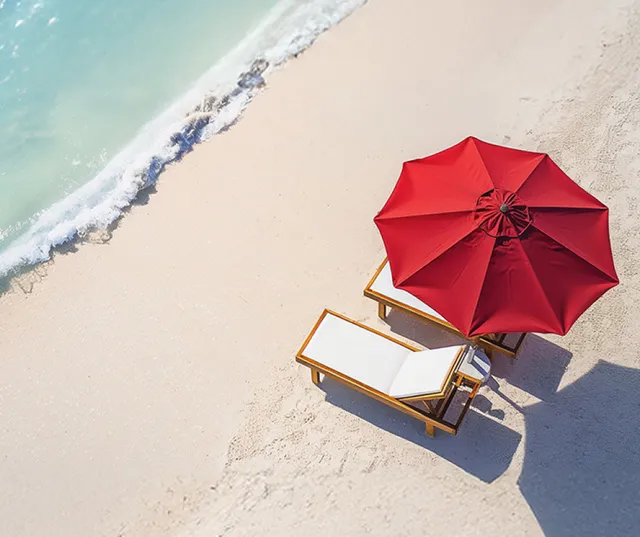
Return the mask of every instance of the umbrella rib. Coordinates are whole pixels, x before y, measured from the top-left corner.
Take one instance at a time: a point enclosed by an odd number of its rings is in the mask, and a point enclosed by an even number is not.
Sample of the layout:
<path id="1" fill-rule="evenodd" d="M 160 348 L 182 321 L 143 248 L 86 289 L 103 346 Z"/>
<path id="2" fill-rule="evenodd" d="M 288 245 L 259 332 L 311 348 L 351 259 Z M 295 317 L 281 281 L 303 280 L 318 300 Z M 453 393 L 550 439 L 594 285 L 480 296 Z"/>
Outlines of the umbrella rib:
<path id="1" fill-rule="evenodd" d="M 542 154 L 542 155 L 539 161 L 529 173 L 519 186 L 513 191 L 517 194 L 518 194 L 520 190 L 524 185 L 530 178 L 534 173 L 540 165 L 543 162 L 548 158 L 549 158 L 547 154 Z"/>
<path id="2" fill-rule="evenodd" d="M 481 162 L 484 169 L 486 173 L 486 175 L 491 185 L 495 188 L 495 184 L 493 180 L 482 155 L 474 139 L 473 144 L 473 146 L 478 156 L 479 161 Z"/>
<path id="3" fill-rule="evenodd" d="M 464 239 L 479 229 L 479 226 L 475 226 L 475 227 L 457 239 L 448 246 L 438 253 L 438 255 L 429 259 L 429 258 L 426 259 L 419 264 L 417 269 L 416 269 L 403 279 L 399 284 L 403 285 L 411 278 L 421 270 L 429 264 L 433 262 L 457 245 L 460 241 Z"/>
<path id="4" fill-rule="evenodd" d="M 561 332 L 564 333 L 565 331 L 564 323 L 558 318 L 554 309 L 542 285 L 527 253 L 526 250 L 522 244 L 522 241 L 518 240 L 520 244 L 523 253 L 523 257 L 527 264 L 529 266 L 540 291 L 554 318 L 555 318 L 561 329 Z"/>
<path id="5" fill-rule="evenodd" d="M 380 216 L 376 216 L 377 220 L 397 220 L 415 218 L 429 216 L 435 216 L 447 214 L 458 214 L 473 213 L 475 209 L 459 209 L 461 210 L 444 211 L 433 213 L 409 214 L 396 215 L 388 216 L 384 215 Z"/>
<path id="6" fill-rule="evenodd" d="M 469 189 L 467 184 L 459 182 L 449 182 L 447 187 L 454 189 L 459 193 L 470 195 L 474 196 L 474 201 L 477 196 L 477 192 L 473 190 Z M 409 163 L 413 163 L 417 166 L 429 169 L 432 165 L 428 164 L 423 161 L 425 159 L 421 159 L 413 161 L 409 161 Z"/>
<path id="7" fill-rule="evenodd" d="M 612 282 L 618 282 L 618 278 L 612 276 L 599 267 L 595 265 L 584 256 L 579 253 L 575 251 L 571 247 L 544 231 L 539 228 L 533 222 L 532 226 L 539 232 L 544 235 L 550 240 L 561 246 L 575 256 L 579 258 L 594 268 Z"/>
<path id="8" fill-rule="evenodd" d="M 468 327 L 467 334 L 470 334 L 473 330 L 473 319 L 475 318 L 478 307 L 480 302 L 480 298 L 486 282 L 486 277 L 490 263 L 494 253 L 495 245 L 497 238 L 493 237 L 494 242 L 490 252 L 484 272 L 481 285 L 477 296 L 475 302 L 474 308 L 472 313 L 470 326 Z"/>
<path id="9" fill-rule="evenodd" d="M 578 211 L 604 211 L 608 210 L 606 206 L 572 206 L 560 205 L 556 206 L 544 205 L 538 205 L 527 203 L 527 205 L 530 209 L 543 210 L 547 210 Z"/>

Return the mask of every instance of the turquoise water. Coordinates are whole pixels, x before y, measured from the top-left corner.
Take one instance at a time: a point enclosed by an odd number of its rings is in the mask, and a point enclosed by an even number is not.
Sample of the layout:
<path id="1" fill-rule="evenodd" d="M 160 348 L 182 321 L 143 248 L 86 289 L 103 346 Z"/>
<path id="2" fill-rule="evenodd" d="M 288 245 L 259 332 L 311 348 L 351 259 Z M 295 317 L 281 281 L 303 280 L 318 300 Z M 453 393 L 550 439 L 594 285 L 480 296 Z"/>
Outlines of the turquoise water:
<path id="1" fill-rule="evenodd" d="M 255 57 L 267 57 L 274 66 L 310 44 L 316 35 L 362 4 L 364 0 L 283 0 L 97 0 L 0 0 L 0 217 L 0 273 L 48 258 L 51 247 L 90 229 L 113 221 L 141 187 L 150 183 L 149 162 L 156 168 L 178 155 L 179 150 L 171 136 L 182 129 L 185 116 L 208 91 L 228 92 L 235 84 L 238 75 Z M 251 95 L 235 96 L 236 105 L 225 122 L 246 105 Z M 197 135 L 216 133 L 214 126 Z"/>

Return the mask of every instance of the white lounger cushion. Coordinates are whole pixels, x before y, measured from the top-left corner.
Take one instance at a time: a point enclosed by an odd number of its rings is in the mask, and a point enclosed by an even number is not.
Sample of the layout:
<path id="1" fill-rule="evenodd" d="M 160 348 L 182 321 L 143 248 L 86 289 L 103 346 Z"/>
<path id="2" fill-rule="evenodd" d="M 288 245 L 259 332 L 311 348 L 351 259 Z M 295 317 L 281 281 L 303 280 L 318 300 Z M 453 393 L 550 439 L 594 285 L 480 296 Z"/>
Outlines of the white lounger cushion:
<path id="1" fill-rule="evenodd" d="M 395 398 L 401 398 L 432 394 L 441 392 L 462 346 L 449 347 L 417 352 L 411 352 L 407 355 L 390 388 L 388 395 Z"/>
<path id="2" fill-rule="evenodd" d="M 304 356 L 381 392 L 396 398 L 433 394 L 441 391 L 461 346 L 416 352 L 328 312 L 303 351 Z"/>
<path id="3" fill-rule="evenodd" d="M 411 294 L 403 290 L 398 289 L 394 287 L 389 263 L 387 261 L 381 271 L 376 278 L 370 288 L 379 294 L 390 298 L 400 303 L 404 304 L 433 317 L 446 321 L 447 320 L 429 306 Z"/>
<path id="4" fill-rule="evenodd" d="M 387 394 L 390 387 L 405 358 L 410 351 L 405 347 L 334 315 L 328 312 L 303 352 L 305 356 L 379 391 Z"/>

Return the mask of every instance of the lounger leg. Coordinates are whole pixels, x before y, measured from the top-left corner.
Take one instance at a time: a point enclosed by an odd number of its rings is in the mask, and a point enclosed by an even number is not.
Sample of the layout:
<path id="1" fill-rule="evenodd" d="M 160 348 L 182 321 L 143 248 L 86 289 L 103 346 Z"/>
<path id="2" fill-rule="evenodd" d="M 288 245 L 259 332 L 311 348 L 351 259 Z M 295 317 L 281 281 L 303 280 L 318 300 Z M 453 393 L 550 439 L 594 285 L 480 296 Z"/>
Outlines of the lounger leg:
<path id="1" fill-rule="evenodd" d="M 386 317 L 386 308 L 385 304 L 381 303 L 378 303 L 378 314 L 380 318 L 384 320 Z"/>
<path id="2" fill-rule="evenodd" d="M 320 375 L 319 371 L 315 370 L 316 369 L 311 369 L 311 374 L 312 382 L 316 385 L 318 385 L 320 381 Z"/>
<path id="3" fill-rule="evenodd" d="M 428 436 L 433 437 L 435 436 L 435 427 L 433 424 L 427 423 L 426 424 L 426 432 Z"/>

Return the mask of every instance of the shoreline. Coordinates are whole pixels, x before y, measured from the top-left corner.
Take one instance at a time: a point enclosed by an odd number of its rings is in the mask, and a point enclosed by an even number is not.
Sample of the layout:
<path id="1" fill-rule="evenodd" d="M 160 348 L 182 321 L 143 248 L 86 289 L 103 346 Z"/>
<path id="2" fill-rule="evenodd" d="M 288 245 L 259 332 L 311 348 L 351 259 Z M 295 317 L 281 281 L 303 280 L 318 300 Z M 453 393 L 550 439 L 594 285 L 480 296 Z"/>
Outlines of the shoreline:
<path id="1" fill-rule="evenodd" d="M 372 0 L 325 34 L 297 60 L 276 71 L 233 129 L 199 144 L 178 163 L 166 168 L 148 204 L 133 205 L 106 244 L 83 243 L 72 255 L 56 255 L 30 293 L 13 290 L 0 295 L 0 426 L 4 432 L 0 455 L 0 513 L 11 536 L 87 537 L 184 537 L 264 535 L 424 535 L 425 527 L 437 535 L 571 535 L 570 525 L 598 533 L 602 491 L 626 505 L 597 468 L 610 468 L 601 455 L 626 458 L 628 425 L 604 418 L 597 410 L 607 394 L 619 393 L 616 374 L 599 375 L 597 398 L 571 392 L 603 362 L 631 373 L 640 366 L 635 350 L 640 229 L 635 212 L 640 190 L 633 180 L 640 165 L 632 136 L 640 122 L 640 76 L 633 70 L 640 55 L 630 44 L 640 36 L 640 5 L 636 0 L 539 2 L 525 6 L 497 0 L 478 5 L 467 0 L 441 4 L 412 0 Z M 292 357 L 324 306 L 377 328 L 430 348 L 451 342 L 449 335 L 393 314 L 385 324 L 361 291 L 385 253 L 372 220 L 396 182 L 402 162 L 438 151 L 470 134 L 491 141 L 550 153 L 569 175 L 610 207 L 613 250 L 621 285 L 600 299 L 564 337 L 531 337 L 515 364 L 497 359 L 492 386 L 484 386 L 458 437 L 425 438 L 421 425 L 329 384 L 316 388 Z M 555 485 L 555 493 L 530 475 L 532 465 Z M 576 415 L 597 428 L 583 427 L 577 449 Z M 612 537 L 631 519 L 622 508 Z"/>
<path id="2" fill-rule="evenodd" d="M 368 1 L 348 0 L 333 7 L 332 0 L 312 0 L 306 7 L 281 0 L 252 31 L 159 114 L 140 128 L 138 132 L 105 166 L 99 173 L 65 197 L 37 215 L 34 222 L 12 241 L 0 255 L 0 281 L 49 260 L 58 246 L 67 250 L 86 236 L 108 230 L 144 190 L 154 186 L 167 166 L 177 163 L 197 145 L 230 128 L 238 121 L 257 93 L 265 88 L 269 75 L 306 51 L 320 35 L 339 23 Z"/>

